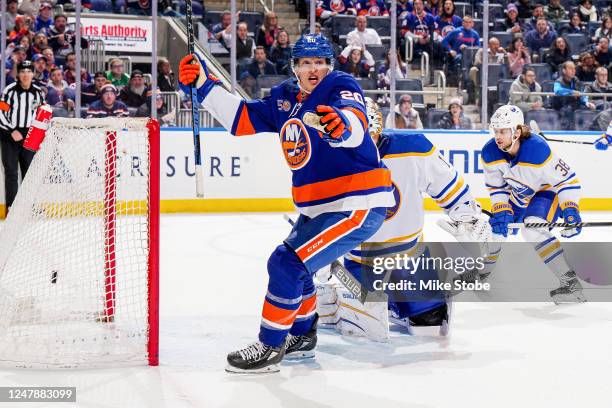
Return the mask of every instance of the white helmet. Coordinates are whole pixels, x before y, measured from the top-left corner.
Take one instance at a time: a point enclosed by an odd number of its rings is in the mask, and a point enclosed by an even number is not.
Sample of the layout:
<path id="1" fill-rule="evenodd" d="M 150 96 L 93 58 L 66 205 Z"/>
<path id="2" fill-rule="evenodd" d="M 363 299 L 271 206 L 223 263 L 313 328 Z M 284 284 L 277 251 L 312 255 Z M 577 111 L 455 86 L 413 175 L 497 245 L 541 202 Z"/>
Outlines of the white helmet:
<path id="1" fill-rule="evenodd" d="M 377 103 L 373 99 L 369 97 L 365 97 L 367 117 L 368 117 L 369 131 L 372 136 L 378 136 L 382 133 L 383 127 L 383 121 L 382 114 Z"/>
<path id="2" fill-rule="evenodd" d="M 503 105 L 495 112 L 491 118 L 490 125 L 490 129 L 505 129 L 509 128 L 513 131 L 517 130 L 517 127 L 524 124 L 524 116 L 521 110 L 517 106 L 513 105 Z"/>

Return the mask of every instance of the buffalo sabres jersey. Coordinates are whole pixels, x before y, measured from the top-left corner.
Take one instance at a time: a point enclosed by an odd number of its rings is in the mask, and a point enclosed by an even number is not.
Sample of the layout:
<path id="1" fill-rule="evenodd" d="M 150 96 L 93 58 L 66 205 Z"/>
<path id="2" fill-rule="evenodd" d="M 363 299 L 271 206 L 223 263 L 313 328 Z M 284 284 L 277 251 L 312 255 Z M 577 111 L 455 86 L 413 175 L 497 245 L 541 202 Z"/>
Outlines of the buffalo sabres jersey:
<path id="1" fill-rule="evenodd" d="M 235 136 L 244 136 L 264 132 L 274 132 L 279 134 L 281 149 L 287 163 L 292 172 L 292 197 L 298 211 L 306 216 L 313 217 L 322 213 L 393 206 L 394 202 L 390 172 L 381 162 L 375 145 L 369 136 L 363 94 L 354 78 L 342 72 L 331 72 L 323 78 L 310 95 L 304 98 L 295 78 L 288 80 L 273 88 L 270 96 L 260 100 L 244 101 L 216 85 L 202 104 Z M 324 140 L 319 131 L 304 124 L 303 117 L 306 112 L 314 112 L 319 104 L 331 106 L 341 109 L 350 122 L 351 136 L 340 143 L 331 144 Z"/>
<path id="2" fill-rule="evenodd" d="M 575 173 L 566 162 L 553 153 L 545 140 L 538 135 L 532 134 L 530 138 L 522 140 L 517 155 L 513 157 L 499 149 L 494 139 L 489 140 L 485 145 L 482 151 L 482 160 L 484 164 L 485 181 L 492 201 L 492 211 L 497 212 L 512 208 L 519 210 L 526 208 L 531 198 L 539 191 L 552 191 L 557 194 L 556 200 L 562 210 L 570 206 L 577 208 L 580 195 L 580 183 Z"/>
<path id="3" fill-rule="evenodd" d="M 357 262 L 367 262 L 366 258 L 391 253 L 405 252 L 410 253 L 411 248 L 416 248 L 417 243 L 421 240 L 424 220 L 423 194 L 429 195 L 447 213 L 455 207 L 473 199 L 469 187 L 458 173 L 440 154 L 436 148 L 424 135 L 405 132 L 384 133 L 378 143 L 381 158 L 392 174 L 393 190 L 396 200 L 395 206 L 388 208 L 385 221 L 379 230 L 365 243 L 351 252 L 347 258 Z"/>

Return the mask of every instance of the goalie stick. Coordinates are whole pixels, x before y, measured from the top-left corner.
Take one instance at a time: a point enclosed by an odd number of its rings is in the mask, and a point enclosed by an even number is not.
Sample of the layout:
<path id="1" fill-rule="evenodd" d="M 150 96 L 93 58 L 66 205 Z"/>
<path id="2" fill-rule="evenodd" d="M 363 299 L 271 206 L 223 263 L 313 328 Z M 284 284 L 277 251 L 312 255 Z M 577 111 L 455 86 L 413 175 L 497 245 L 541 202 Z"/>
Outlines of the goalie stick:
<path id="1" fill-rule="evenodd" d="M 350 292 L 363 304 L 367 301 L 382 301 L 385 293 L 375 292 L 369 292 L 364 289 L 361 284 L 353 275 L 339 260 L 335 260 L 330 266 L 330 271 L 343 285 Z M 288 215 L 284 214 L 284 218 L 290 225 L 294 226 L 295 223 Z M 376 298 L 380 296 L 380 299 Z"/>
<path id="2" fill-rule="evenodd" d="M 530 128 L 536 133 L 547 141 L 550 142 L 571 143 L 571 144 L 594 145 L 595 143 L 596 142 L 578 141 L 571 140 L 553 139 L 546 137 L 535 120 L 531 120 L 529 123 Z"/>
<path id="3" fill-rule="evenodd" d="M 201 156 L 200 138 L 199 107 L 197 96 L 197 92 L 194 88 L 195 84 L 191 84 L 190 89 L 191 108 L 192 116 L 192 126 L 194 150 L 195 170 L 196 192 L 196 196 L 200 198 L 204 196 L 203 189 L 203 178 Z M 192 55 L 196 52 L 194 50 L 195 46 L 192 4 L 192 0 L 186 0 L 186 22 L 188 41 L 188 53 Z"/>

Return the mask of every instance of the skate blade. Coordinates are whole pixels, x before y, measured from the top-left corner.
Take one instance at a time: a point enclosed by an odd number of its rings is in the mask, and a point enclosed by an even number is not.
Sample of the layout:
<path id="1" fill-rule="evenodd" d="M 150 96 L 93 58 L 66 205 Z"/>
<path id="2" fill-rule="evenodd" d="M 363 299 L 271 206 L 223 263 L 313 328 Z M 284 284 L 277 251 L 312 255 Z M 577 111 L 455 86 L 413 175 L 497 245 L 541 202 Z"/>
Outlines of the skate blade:
<path id="1" fill-rule="evenodd" d="M 225 371 L 232 374 L 260 374 L 275 373 L 280 371 L 279 364 L 273 364 L 271 365 L 257 369 L 242 369 L 228 365 L 225 367 Z"/>
<path id="2" fill-rule="evenodd" d="M 587 298 L 583 295 L 579 295 L 581 296 L 577 296 L 570 298 L 562 298 L 564 297 L 557 298 L 553 298 L 553 301 L 555 305 L 563 305 L 578 304 L 587 302 Z"/>
<path id="3" fill-rule="evenodd" d="M 315 352 L 314 350 L 310 350 L 308 351 L 298 352 L 294 352 L 289 354 L 285 354 L 283 361 L 297 361 L 306 359 L 310 359 L 315 357 Z"/>
<path id="4" fill-rule="evenodd" d="M 440 326 L 409 326 L 408 331 L 409 335 L 413 336 L 432 337 L 447 337 L 449 332 L 448 325 L 444 324 Z"/>

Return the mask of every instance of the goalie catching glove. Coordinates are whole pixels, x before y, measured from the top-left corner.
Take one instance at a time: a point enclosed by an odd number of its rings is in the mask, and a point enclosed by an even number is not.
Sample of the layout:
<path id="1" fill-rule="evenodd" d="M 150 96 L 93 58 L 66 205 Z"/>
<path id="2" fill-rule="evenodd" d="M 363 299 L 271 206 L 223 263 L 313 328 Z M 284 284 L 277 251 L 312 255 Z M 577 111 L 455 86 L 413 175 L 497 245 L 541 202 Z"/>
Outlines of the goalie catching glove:
<path id="1" fill-rule="evenodd" d="M 221 84 L 221 81 L 215 76 L 209 73 L 206 63 L 194 54 L 186 55 L 180 62 L 179 67 L 179 84 L 180 88 L 186 95 L 190 95 L 190 89 L 192 85 L 196 88 L 198 103 L 201 103 L 215 86 Z"/>

